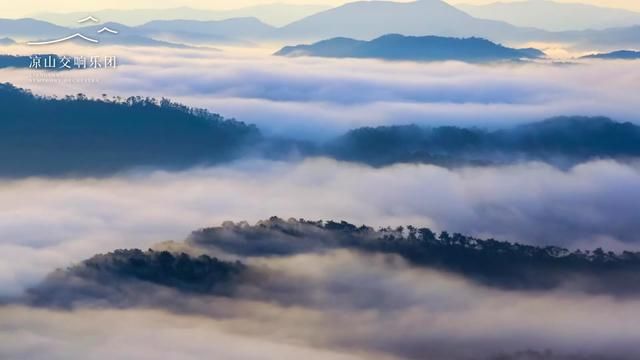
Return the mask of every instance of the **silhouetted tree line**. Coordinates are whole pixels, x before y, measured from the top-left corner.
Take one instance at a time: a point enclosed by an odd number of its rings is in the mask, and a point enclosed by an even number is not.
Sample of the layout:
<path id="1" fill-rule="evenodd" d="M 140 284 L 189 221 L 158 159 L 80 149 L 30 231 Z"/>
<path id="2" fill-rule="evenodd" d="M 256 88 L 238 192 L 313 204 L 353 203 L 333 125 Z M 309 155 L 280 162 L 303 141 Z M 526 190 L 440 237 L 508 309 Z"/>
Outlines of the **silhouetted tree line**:
<path id="1" fill-rule="evenodd" d="M 308 253 L 320 253 L 336 249 L 347 249 L 364 253 L 377 253 L 397 255 L 407 260 L 411 265 L 457 274 L 483 285 L 507 290 L 534 291 L 562 289 L 572 291 L 626 297 L 638 296 L 640 292 L 640 253 L 626 252 L 619 254 L 598 249 L 594 251 L 571 251 L 557 247 L 542 247 L 518 244 L 491 239 L 482 240 L 467 236 L 445 232 L 437 234 L 427 228 L 405 227 L 373 229 L 367 226 L 356 226 L 347 222 L 295 220 L 284 220 L 274 217 L 254 225 L 228 222 L 219 227 L 204 229 L 194 232 L 184 245 L 193 253 L 204 253 L 211 249 L 235 258 L 290 256 Z M 117 250 L 111 253 L 95 256 L 70 268 L 53 272 L 42 283 L 28 291 L 23 302 L 38 306 L 71 308 L 79 302 L 104 303 L 122 307 L 160 305 L 178 309 L 172 305 L 175 294 L 168 289 L 186 293 L 232 297 L 256 297 L 267 296 L 269 300 L 279 301 L 272 292 L 287 284 L 268 281 L 282 275 L 266 266 L 246 265 L 238 261 L 225 261 L 205 255 L 197 256 L 165 251 L 135 250 Z M 155 294 L 149 299 L 145 298 L 148 292 Z"/>
<path id="2" fill-rule="evenodd" d="M 285 221 L 276 217 L 253 226 L 242 224 L 227 224 L 221 227 L 195 231 L 187 241 L 198 246 L 211 246 L 233 254 L 248 256 L 274 256 L 308 252 L 331 248 L 349 248 L 368 252 L 394 254 L 401 256 L 413 264 L 461 274 L 485 285 L 509 289 L 536 290 L 546 290 L 561 287 L 574 287 L 582 291 L 598 293 L 613 293 L 618 295 L 637 294 L 640 290 L 640 253 L 626 251 L 620 254 L 598 249 L 593 251 L 569 250 L 554 246 L 541 247 L 514 243 L 492 239 L 482 240 L 456 233 L 443 232 L 436 234 L 428 228 L 407 227 L 374 229 L 366 226 L 356 226 L 347 222 L 294 220 Z"/>

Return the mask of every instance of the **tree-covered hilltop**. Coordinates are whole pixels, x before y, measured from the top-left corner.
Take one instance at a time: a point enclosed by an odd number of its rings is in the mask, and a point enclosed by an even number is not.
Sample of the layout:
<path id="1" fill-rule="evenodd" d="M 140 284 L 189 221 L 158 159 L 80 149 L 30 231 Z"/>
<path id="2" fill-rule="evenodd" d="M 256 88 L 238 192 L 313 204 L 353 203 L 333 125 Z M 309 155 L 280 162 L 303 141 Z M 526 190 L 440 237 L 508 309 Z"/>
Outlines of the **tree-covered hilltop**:
<path id="1" fill-rule="evenodd" d="M 41 283 L 28 291 L 22 301 L 32 305 L 69 308 L 82 303 L 104 303 L 114 306 L 164 306 L 182 311 L 191 306 L 177 303 L 175 292 L 197 295 L 218 296 L 242 299 L 258 299 L 295 304 L 296 291 L 307 291 L 288 281 L 295 281 L 295 268 L 286 276 L 263 261 L 254 262 L 252 258 L 283 258 L 304 254 L 323 254 L 333 250 L 348 250 L 362 255 L 383 254 L 399 256 L 412 266 L 452 273 L 481 285 L 511 291 L 566 291 L 608 295 L 627 298 L 640 296 L 640 253 L 628 252 L 617 254 L 599 249 L 592 251 L 571 251 L 556 247 L 539 247 L 489 239 L 483 240 L 467 236 L 442 232 L 438 235 L 427 228 L 406 227 L 376 229 L 366 226 L 357 226 L 346 222 L 297 220 L 274 218 L 253 224 L 227 222 L 221 226 L 196 231 L 183 243 L 160 247 L 166 249 L 182 249 L 177 253 L 162 251 L 120 250 L 96 256 L 63 270 L 54 271 Z M 209 257 L 209 253 L 216 253 L 221 259 Z M 281 294 L 285 288 L 294 293 Z"/>
<path id="2" fill-rule="evenodd" d="M 569 165 L 582 161 L 598 158 L 628 158 L 640 156 L 640 127 L 631 123 L 619 123 L 603 117 L 559 117 L 543 121 L 494 131 L 476 128 L 463 128 L 452 126 L 432 127 L 422 127 L 415 125 L 400 126 L 366 127 L 353 130 L 327 144 L 324 151 L 331 156 L 340 160 L 361 162 L 378 166 L 402 162 L 419 162 L 446 165 L 510 163 L 521 160 L 538 160 L 561 164 L 565 163 Z"/>
<path id="3" fill-rule="evenodd" d="M 464 235 L 445 232 L 437 234 L 427 228 L 406 227 L 393 229 L 387 228 L 376 229 L 366 226 L 356 226 L 347 222 L 294 220 L 286 221 L 275 217 L 255 225 L 227 223 L 223 226 L 195 231 L 186 242 L 197 248 L 216 248 L 226 253 L 248 257 L 259 256 L 284 256 L 321 251 L 329 249 L 349 249 L 371 253 L 397 254 L 414 265 L 437 269 L 462 275 L 484 285 L 508 289 L 537 290 L 547 290 L 563 287 L 572 287 L 581 291 L 619 295 L 640 294 L 640 253 L 628 252 L 617 254 L 599 249 L 592 251 L 572 251 L 556 247 L 540 247 L 513 243 L 491 239 L 483 240 Z"/>
<path id="4" fill-rule="evenodd" d="M 241 157 L 256 142 L 262 138 L 257 127 L 233 120 L 228 120 L 202 109 L 191 108 L 163 99 L 159 100 L 139 97 L 91 99 L 82 94 L 60 98 L 36 96 L 27 91 L 8 84 L 0 84 L 0 107 L 2 114 L 0 125 L 0 175 L 6 176 L 78 174 L 106 174 L 137 166 L 161 167 L 170 169 L 205 164 L 213 164 Z"/>
<path id="5" fill-rule="evenodd" d="M 238 262 L 227 262 L 204 255 L 193 257 L 184 253 L 175 254 L 165 251 L 157 251 L 149 250 L 145 252 L 137 249 L 131 250 L 119 250 L 103 255 L 97 255 L 83 262 L 82 265 L 74 268 L 74 274 L 86 277 L 99 276 L 108 274 L 112 276 L 133 278 L 139 280 L 182 289 L 186 291 L 200 293 L 210 293 L 219 291 L 222 285 L 231 281 L 233 277 L 243 272 L 246 267 Z"/>
<path id="6" fill-rule="evenodd" d="M 110 253 L 97 255 L 65 270 L 58 270 L 49 275 L 40 285 L 28 291 L 27 301 L 34 305 L 61 307 L 68 307 L 75 301 L 105 301 L 114 305 L 127 306 L 127 294 L 132 287 L 143 294 L 144 284 L 161 286 L 188 293 L 216 295 L 230 295 L 233 287 L 247 267 L 239 262 L 226 262 L 204 255 L 194 257 L 183 253 L 175 254 L 165 251 L 161 251 L 130 249 L 132 250 L 117 250 Z"/>

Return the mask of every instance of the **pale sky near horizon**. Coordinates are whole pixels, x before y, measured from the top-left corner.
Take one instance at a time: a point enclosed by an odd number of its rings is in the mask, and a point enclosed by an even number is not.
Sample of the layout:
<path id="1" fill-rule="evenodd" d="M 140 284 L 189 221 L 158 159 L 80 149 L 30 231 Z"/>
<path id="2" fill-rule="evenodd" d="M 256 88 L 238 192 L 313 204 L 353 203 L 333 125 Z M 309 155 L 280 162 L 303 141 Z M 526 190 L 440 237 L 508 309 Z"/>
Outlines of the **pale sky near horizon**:
<path id="1" fill-rule="evenodd" d="M 183 6 L 187 6 L 205 9 L 231 9 L 254 5 L 279 2 L 297 4 L 317 4 L 334 6 L 349 2 L 344 0 L 236 0 L 232 1 L 226 0 L 146 0 L 113 0 L 109 1 L 85 0 L 67 0 L 62 2 L 47 0 L 21 0 L 20 2 L 0 1 L 0 18 L 26 17 L 39 12 L 63 12 L 92 11 L 106 9 L 134 9 L 157 8 L 167 8 Z M 623 8 L 631 10 L 640 11 L 640 0 L 555 0 L 562 2 L 584 3 L 602 6 Z M 495 2 L 497 0 L 445 0 L 453 4 L 457 3 L 480 4 Z M 504 1 L 520 1 L 518 0 L 500 0 Z"/>

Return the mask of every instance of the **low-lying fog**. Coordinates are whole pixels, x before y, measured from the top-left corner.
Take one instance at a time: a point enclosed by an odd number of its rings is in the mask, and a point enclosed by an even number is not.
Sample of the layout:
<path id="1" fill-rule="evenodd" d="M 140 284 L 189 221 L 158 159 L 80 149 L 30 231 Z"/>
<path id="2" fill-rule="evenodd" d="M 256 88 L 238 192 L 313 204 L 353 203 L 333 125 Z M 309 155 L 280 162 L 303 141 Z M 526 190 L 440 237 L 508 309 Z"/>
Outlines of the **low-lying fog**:
<path id="1" fill-rule="evenodd" d="M 470 126 L 493 127 L 540 120 L 557 115 L 604 115 L 620 121 L 636 121 L 636 104 L 640 102 L 637 85 L 640 80 L 640 69 L 634 61 L 590 61 L 573 64 L 532 63 L 475 65 L 455 62 L 433 63 L 389 62 L 371 60 L 275 57 L 263 50 L 225 49 L 225 51 L 103 47 L 70 47 L 62 49 L 69 55 L 86 55 L 103 54 L 118 55 L 121 66 L 117 70 L 105 69 L 78 71 L 60 74 L 62 82 L 52 83 L 32 82 L 33 70 L 0 70 L 0 77 L 17 85 L 32 89 L 37 93 L 62 96 L 81 92 L 97 97 L 104 95 L 125 97 L 135 95 L 172 98 L 191 106 L 205 107 L 225 116 L 256 124 L 266 132 L 306 138 L 328 137 L 359 126 L 414 123 L 429 125 L 457 124 Z M 83 83 L 78 81 L 89 79 L 98 82 Z M 34 51 L 29 48 L 15 51 Z"/>

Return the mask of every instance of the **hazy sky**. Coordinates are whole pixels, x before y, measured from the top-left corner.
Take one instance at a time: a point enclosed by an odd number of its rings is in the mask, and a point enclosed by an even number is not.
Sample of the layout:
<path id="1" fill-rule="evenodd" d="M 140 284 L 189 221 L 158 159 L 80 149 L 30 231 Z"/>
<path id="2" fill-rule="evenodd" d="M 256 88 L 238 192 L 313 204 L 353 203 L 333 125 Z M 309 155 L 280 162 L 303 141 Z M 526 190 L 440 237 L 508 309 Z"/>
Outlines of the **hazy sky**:
<path id="1" fill-rule="evenodd" d="M 20 17 L 44 11 L 59 12 L 82 11 L 90 11 L 108 8 L 119 9 L 144 8 L 165 8 L 181 6 L 215 9 L 227 9 L 259 4 L 264 4 L 278 2 L 278 0 L 192 0 L 113 0 L 109 1 L 83 0 L 52 1 L 48 0 L 23 0 L 19 2 L 0 1 L 0 11 L 1 17 Z M 640 1 L 636 0 L 557 0 L 564 2 L 585 3 L 611 7 L 620 7 L 640 11 Z M 349 1 L 339 0 L 284 0 L 280 2 L 303 4 L 315 4 L 338 5 Z M 477 4 L 494 2 L 494 0 L 447 0 L 452 3 L 473 3 Z"/>

